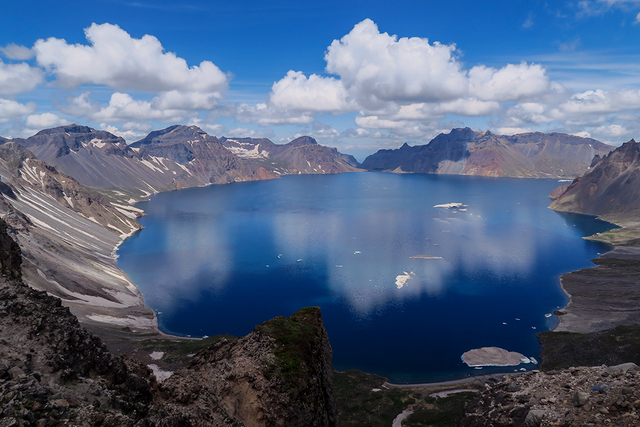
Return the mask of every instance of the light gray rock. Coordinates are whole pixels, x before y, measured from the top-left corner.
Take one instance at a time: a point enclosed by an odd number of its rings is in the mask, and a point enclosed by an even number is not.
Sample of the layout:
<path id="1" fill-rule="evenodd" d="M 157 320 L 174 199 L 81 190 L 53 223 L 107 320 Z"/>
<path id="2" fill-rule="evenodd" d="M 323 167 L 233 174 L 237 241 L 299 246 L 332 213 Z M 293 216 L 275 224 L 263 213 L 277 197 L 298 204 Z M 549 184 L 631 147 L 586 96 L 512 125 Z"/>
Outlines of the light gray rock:
<path id="1" fill-rule="evenodd" d="M 637 372 L 638 370 L 638 366 L 634 363 L 625 363 L 613 366 L 607 368 L 607 372 L 612 375 L 618 375 L 623 374 L 629 372 Z"/>
<path id="2" fill-rule="evenodd" d="M 577 391 L 573 396 L 573 402 L 576 407 L 581 407 L 585 405 L 589 400 L 589 393 Z"/>
<path id="3" fill-rule="evenodd" d="M 525 419 L 525 425 L 528 427 L 540 427 L 545 414 L 545 410 L 530 410 L 527 415 Z"/>

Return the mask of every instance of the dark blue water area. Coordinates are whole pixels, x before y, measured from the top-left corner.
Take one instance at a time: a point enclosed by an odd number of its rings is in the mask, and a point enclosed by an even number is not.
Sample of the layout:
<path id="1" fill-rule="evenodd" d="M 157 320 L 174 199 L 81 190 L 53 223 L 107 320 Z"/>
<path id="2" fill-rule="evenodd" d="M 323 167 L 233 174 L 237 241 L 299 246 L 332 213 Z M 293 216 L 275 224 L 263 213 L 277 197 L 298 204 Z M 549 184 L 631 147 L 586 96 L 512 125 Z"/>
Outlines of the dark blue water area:
<path id="1" fill-rule="evenodd" d="M 147 305 L 157 310 L 161 330 L 172 334 L 198 336 L 221 334 L 246 335 L 259 323 L 279 315 L 288 316 L 304 306 L 320 306 L 334 352 L 333 363 L 337 371 L 355 368 L 385 376 L 393 382 L 410 383 L 445 380 L 480 374 L 536 368 L 534 364 L 477 370 L 466 366 L 460 358 L 466 350 L 494 346 L 536 357 L 541 353 L 535 334 L 556 326 L 556 316 L 544 317 L 569 301 L 559 286 L 559 274 L 593 265 L 589 261 L 608 248 L 581 237 L 608 230 L 611 225 L 588 216 L 558 213 L 548 209 L 548 194 L 560 184 L 555 180 L 516 179 L 412 174 L 355 173 L 351 174 L 290 176 L 279 180 L 211 186 L 158 194 L 138 206 L 148 214 L 139 221 L 145 228 L 120 246 L 118 265 L 142 291 Z M 438 208 L 433 206 L 454 202 L 465 204 L 459 209 Z M 410 258 L 420 254 L 443 259 Z"/>

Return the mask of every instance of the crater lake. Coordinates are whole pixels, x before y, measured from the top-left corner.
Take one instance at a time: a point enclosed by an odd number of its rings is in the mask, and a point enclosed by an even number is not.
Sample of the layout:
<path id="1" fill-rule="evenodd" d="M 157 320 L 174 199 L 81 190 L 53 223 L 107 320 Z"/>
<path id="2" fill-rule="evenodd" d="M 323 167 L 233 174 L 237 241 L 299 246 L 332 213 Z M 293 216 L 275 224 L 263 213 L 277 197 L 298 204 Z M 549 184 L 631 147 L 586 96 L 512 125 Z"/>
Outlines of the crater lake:
<path id="1" fill-rule="evenodd" d="M 160 329 L 166 333 L 199 337 L 221 334 L 245 335 L 262 322 L 279 315 L 288 316 L 305 306 L 319 306 L 333 349 L 333 363 L 336 370 L 357 369 L 387 377 L 393 383 L 415 383 L 455 379 L 471 375 L 537 368 L 533 363 L 510 367 L 470 368 L 462 362 L 461 355 L 471 349 L 494 346 L 537 358 L 541 350 L 535 333 L 554 328 L 558 321 L 552 313 L 569 302 L 559 283 L 559 274 L 594 265 L 589 261 L 607 250 L 607 246 L 581 238 L 611 228 L 611 224 L 586 216 L 550 211 L 548 194 L 561 184 L 552 179 L 520 179 L 368 172 L 331 175 L 286 176 L 278 180 L 217 185 L 156 194 L 136 205 L 147 213 L 139 220 L 145 229 L 123 242 L 118 251 L 118 265 L 142 291 L 146 304 L 157 311 Z"/>

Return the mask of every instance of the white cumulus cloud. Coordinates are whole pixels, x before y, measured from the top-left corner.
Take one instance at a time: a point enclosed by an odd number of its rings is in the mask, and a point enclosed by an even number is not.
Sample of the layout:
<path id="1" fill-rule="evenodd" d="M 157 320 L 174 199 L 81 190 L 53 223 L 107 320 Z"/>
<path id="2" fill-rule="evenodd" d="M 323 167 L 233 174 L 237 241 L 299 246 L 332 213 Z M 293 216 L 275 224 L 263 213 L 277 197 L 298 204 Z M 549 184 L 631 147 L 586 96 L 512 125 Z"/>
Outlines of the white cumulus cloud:
<path id="1" fill-rule="evenodd" d="M 326 78 L 313 74 L 307 78 L 302 72 L 295 72 L 290 70 L 285 77 L 273 85 L 270 97 L 270 102 L 273 107 L 283 109 L 314 111 L 342 112 L 346 111 L 353 110 L 353 105 L 349 105 L 347 92 L 341 82 L 333 77 Z"/>
<path id="2" fill-rule="evenodd" d="M 36 109 L 36 105 L 33 101 L 26 104 L 24 104 L 11 100 L 4 99 L 0 98 L 0 123 L 6 123 L 10 121 L 25 115 L 33 113 Z"/>
<path id="3" fill-rule="evenodd" d="M 13 60 L 26 60 L 31 59 L 34 55 L 33 50 L 24 46 L 13 44 L 15 43 L 11 43 L 3 47 L 0 47 L 0 52 L 6 57 Z"/>
<path id="4" fill-rule="evenodd" d="M 29 115 L 26 119 L 25 124 L 29 129 L 36 129 L 38 130 L 46 128 L 51 128 L 71 124 L 68 120 L 60 117 L 54 113 L 46 112 L 45 113 L 33 115 Z"/>
<path id="5" fill-rule="evenodd" d="M 38 64 L 54 74 L 60 84 L 66 87 L 76 87 L 83 84 L 92 84 L 105 85 L 118 90 L 135 90 L 157 92 L 181 91 L 210 93 L 219 96 L 227 88 L 228 78 L 216 65 L 209 61 L 204 61 L 196 66 L 189 67 L 184 59 L 171 52 L 166 52 L 158 39 L 150 35 L 145 35 L 139 39 L 133 38 L 118 26 L 106 23 L 100 25 L 95 23 L 85 30 L 85 35 L 89 44 L 69 44 L 65 40 L 56 38 L 40 39 L 34 45 L 33 49 Z"/>
<path id="6" fill-rule="evenodd" d="M 44 82 L 44 74 L 42 70 L 32 67 L 25 63 L 13 64 L 5 64 L 0 59 L 0 95 L 14 95 L 31 91 L 38 85 Z"/>
<path id="7" fill-rule="evenodd" d="M 426 38 L 399 38 L 379 31 L 377 26 L 371 19 L 366 19 L 355 26 L 351 32 L 340 39 L 332 42 L 325 55 L 328 72 L 339 76 L 344 85 L 360 104 L 368 108 L 378 108 L 381 103 L 391 101 L 407 103 L 420 102 L 429 102 L 454 99 L 466 95 L 468 83 L 465 73 L 455 56 L 456 49 L 455 45 L 444 45 L 437 42 L 430 44 Z"/>

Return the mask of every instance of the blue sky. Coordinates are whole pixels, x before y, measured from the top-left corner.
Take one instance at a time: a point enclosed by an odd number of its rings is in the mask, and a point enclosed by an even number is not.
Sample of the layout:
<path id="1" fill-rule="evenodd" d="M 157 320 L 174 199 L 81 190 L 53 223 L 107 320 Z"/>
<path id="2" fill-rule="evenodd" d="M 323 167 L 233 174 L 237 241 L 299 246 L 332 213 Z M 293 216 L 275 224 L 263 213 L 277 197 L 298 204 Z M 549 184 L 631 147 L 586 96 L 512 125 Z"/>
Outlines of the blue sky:
<path id="1" fill-rule="evenodd" d="M 617 145 L 639 135 L 640 127 L 640 0 L 502 1 L 326 1 L 311 5 L 286 0 L 267 2 L 242 0 L 233 2 L 121 0 L 47 2 L 27 0 L 2 4 L 3 25 L 0 38 L 0 137 L 27 137 L 43 128 L 75 122 L 111 131 L 133 142 L 152 130 L 178 123 L 198 125 L 214 136 L 267 137 L 280 144 L 305 133 L 360 158 L 381 148 L 395 148 L 404 143 L 423 144 L 439 133 L 463 126 L 505 134 L 533 131 L 556 131 L 588 136 Z"/>

